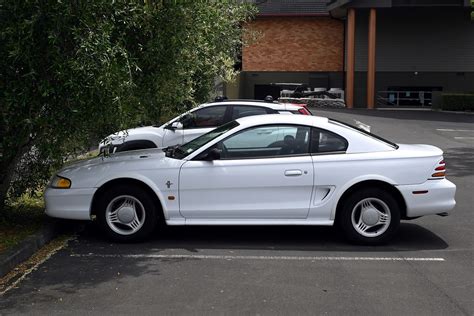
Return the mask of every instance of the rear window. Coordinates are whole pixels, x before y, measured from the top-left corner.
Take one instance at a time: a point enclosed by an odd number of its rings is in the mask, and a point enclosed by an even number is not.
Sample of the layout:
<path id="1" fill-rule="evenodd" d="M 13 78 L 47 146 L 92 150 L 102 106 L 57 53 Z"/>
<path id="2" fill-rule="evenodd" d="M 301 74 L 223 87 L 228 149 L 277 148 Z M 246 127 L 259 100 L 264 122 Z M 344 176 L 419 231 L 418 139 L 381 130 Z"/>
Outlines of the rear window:
<path id="1" fill-rule="evenodd" d="M 234 105 L 232 111 L 232 120 L 233 120 L 244 117 L 258 115 L 262 115 L 272 113 L 277 113 L 269 109 L 262 107 L 253 106 L 239 105 Z"/>
<path id="2" fill-rule="evenodd" d="M 357 127 L 337 120 L 331 119 L 328 120 L 328 122 L 349 129 L 354 130 L 367 136 L 382 142 L 396 149 L 400 148 L 399 147 L 398 145 L 379 136 L 362 129 Z"/>

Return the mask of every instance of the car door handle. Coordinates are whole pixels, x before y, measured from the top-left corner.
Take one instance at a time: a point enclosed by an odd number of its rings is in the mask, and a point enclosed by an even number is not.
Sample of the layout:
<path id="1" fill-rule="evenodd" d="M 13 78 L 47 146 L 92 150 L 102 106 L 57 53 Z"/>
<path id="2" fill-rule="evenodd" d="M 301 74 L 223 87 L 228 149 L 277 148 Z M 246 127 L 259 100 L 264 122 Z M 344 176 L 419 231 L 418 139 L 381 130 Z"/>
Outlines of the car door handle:
<path id="1" fill-rule="evenodd" d="M 302 170 L 286 170 L 285 172 L 285 176 L 301 176 L 303 174 Z"/>

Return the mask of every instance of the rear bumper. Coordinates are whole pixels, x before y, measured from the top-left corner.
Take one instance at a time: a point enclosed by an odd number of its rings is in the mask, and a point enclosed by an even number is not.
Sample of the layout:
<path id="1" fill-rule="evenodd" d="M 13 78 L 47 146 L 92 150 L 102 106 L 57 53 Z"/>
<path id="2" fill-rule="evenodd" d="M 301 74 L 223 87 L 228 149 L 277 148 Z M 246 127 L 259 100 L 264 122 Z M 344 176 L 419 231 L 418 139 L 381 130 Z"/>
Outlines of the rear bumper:
<path id="1" fill-rule="evenodd" d="M 406 203 L 407 208 L 406 213 L 407 217 L 416 217 L 420 216 L 444 213 L 446 214 L 453 210 L 456 204 L 455 199 L 456 185 L 445 178 L 441 180 L 427 180 L 425 183 L 417 185 L 402 185 L 396 186 L 401 193 Z"/>
<path id="2" fill-rule="evenodd" d="M 93 196 L 97 188 L 77 189 L 61 189 L 47 188 L 44 195 L 46 211 L 46 215 L 53 217 L 67 219 L 86 220 L 90 220 L 90 209 Z"/>

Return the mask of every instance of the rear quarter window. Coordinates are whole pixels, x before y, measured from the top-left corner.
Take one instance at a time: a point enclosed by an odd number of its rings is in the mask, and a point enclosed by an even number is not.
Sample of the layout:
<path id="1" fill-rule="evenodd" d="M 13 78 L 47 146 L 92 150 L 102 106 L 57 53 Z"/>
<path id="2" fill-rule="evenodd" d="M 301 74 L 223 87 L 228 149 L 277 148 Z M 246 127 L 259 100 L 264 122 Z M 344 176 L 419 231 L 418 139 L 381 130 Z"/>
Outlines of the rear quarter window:
<path id="1" fill-rule="evenodd" d="M 348 141 L 343 137 L 335 133 L 325 130 L 317 128 L 312 128 L 311 133 L 311 153 L 315 154 L 336 153 L 342 153 L 347 151 L 348 145 Z"/>

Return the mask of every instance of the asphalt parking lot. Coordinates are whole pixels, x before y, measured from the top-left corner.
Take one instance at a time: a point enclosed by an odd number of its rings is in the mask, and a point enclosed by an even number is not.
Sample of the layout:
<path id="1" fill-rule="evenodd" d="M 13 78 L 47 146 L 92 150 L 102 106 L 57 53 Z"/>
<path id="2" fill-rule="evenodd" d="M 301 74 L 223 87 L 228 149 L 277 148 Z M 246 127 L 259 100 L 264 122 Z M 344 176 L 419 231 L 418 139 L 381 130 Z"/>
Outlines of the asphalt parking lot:
<path id="1" fill-rule="evenodd" d="M 371 126 L 372 132 L 398 143 L 424 143 L 436 145 L 444 150 L 449 179 L 457 185 L 457 205 L 452 215 L 445 217 L 433 216 L 402 222 L 399 233 L 390 245 L 375 247 L 348 245 L 335 229 L 328 227 L 167 227 L 157 233 L 151 241 L 139 244 L 112 244 L 104 241 L 93 225 L 87 225 L 67 246 L 41 265 L 14 288 L 0 297 L 0 315 L 19 314 L 117 314 L 305 314 L 474 315 L 474 235 L 473 231 L 474 179 L 474 115 L 413 111 L 318 110 L 314 108 L 313 113 L 336 118 L 351 123 L 358 121 Z"/>

